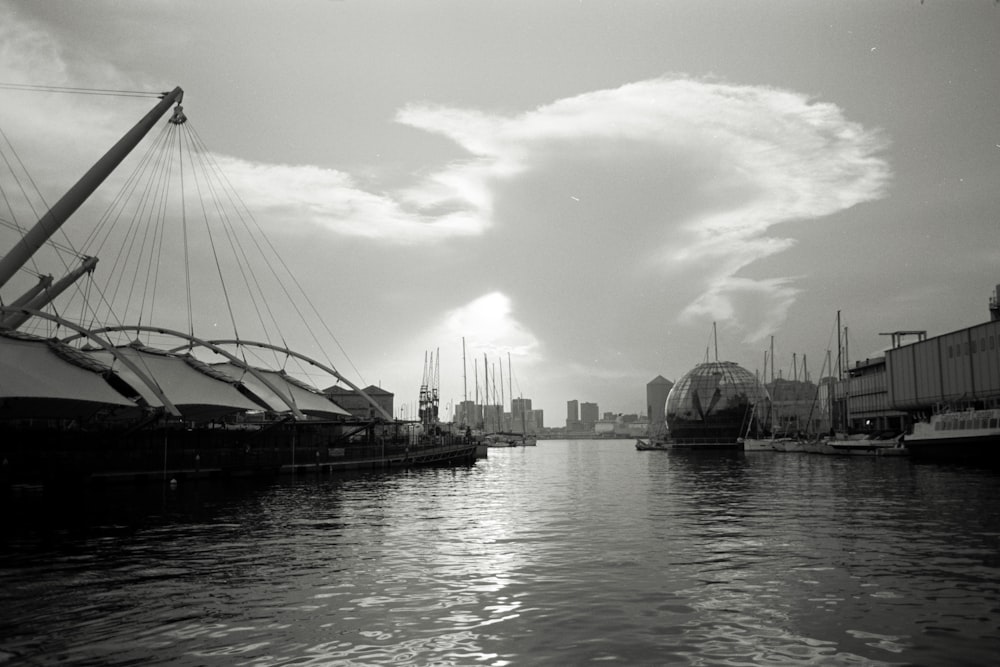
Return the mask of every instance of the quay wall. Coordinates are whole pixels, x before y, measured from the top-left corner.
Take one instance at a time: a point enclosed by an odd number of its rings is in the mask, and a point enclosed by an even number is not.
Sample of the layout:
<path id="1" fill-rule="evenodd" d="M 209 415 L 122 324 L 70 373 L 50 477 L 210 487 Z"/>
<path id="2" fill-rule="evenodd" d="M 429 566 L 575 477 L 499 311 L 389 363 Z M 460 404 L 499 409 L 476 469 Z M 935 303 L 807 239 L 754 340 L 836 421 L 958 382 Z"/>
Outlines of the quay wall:
<path id="1" fill-rule="evenodd" d="M 16 430 L 0 430 L 0 483 L 39 483 L 96 480 L 155 480 L 194 477 L 216 477 L 277 474 L 312 469 L 328 471 L 430 464 L 471 463 L 475 460 L 475 442 L 446 435 L 421 439 L 360 437 L 351 439 L 338 438 L 332 429 L 289 425 L 283 428 L 255 431 L 216 429 L 152 429 L 131 433 Z"/>

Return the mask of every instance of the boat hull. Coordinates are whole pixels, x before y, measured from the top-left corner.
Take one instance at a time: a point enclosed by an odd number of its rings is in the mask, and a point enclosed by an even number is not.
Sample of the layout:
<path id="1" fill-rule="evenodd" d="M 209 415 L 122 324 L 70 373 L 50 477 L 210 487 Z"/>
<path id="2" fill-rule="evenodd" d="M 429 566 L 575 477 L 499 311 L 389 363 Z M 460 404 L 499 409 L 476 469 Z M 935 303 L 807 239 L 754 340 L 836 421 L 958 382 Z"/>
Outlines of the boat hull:
<path id="1" fill-rule="evenodd" d="M 679 451 L 743 451 L 743 442 L 737 441 L 717 441 L 687 440 L 679 439 L 666 441 L 665 445 L 668 450 Z"/>
<path id="2" fill-rule="evenodd" d="M 344 426 L 339 424 L 292 424 L 256 429 L 208 429 L 158 428 L 134 432 L 105 430 L 93 431 L 73 431 L 0 429 L 0 457 L 5 463 L 0 471 L 0 485 L 30 482 L 58 484 L 77 481 L 150 481 L 257 476 L 434 465 L 475 463 L 477 443 L 464 438 L 443 436 L 419 440 L 364 438 L 359 440 L 342 437 Z"/>
<path id="3" fill-rule="evenodd" d="M 640 451 L 664 451 L 669 448 L 661 441 L 652 440 L 650 441 L 645 441 L 637 438 L 635 448 Z"/>
<path id="4" fill-rule="evenodd" d="M 945 438 L 916 438 L 908 435 L 905 440 L 905 446 L 913 458 L 920 459 L 942 460 L 964 462 L 983 462 L 995 464 L 1000 464 L 1000 434 L 973 435 Z"/>
<path id="5" fill-rule="evenodd" d="M 962 411 L 945 411 L 932 415 L 929 420 L 916 423 L 912 433 L 904 437 L 906 447 L 914 458 L 990 463 L 995 464 L 1000 463 L 1000 409 L 970 409 Z"/>

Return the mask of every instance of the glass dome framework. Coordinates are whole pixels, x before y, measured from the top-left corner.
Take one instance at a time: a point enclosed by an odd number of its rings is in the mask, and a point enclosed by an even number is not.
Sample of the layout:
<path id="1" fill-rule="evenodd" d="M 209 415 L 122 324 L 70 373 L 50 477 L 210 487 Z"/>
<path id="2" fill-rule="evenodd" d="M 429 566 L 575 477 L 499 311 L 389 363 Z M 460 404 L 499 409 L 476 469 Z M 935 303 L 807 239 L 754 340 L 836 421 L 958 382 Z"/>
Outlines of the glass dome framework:
<path id="1" fill-rule="evenodd" d="M 666 417 L 671 439 L 677 442 L 700 442 L 735 443 L 737 439 L 743 436 L 755 406 L 768 399 L 767 391 L 754 375 L 734 362 L 716 361 L 699 364 L 680 379 L 667 396 Z"/>

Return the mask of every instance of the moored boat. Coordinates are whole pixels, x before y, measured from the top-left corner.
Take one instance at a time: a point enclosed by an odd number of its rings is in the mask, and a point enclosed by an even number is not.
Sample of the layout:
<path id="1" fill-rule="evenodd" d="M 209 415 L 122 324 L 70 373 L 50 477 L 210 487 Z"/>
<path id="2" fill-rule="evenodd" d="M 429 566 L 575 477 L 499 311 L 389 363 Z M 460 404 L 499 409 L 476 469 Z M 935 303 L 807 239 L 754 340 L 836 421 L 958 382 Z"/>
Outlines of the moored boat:
<path id="1" fill-rule="evenodd" d="M 904 435 L 904 445 L 914 458 L 995 462 L 1000 461 L 1000 409 L 943 410 L 935 413 L 926 419 L 914 423 L 912 433 Z"/>
<path id="2" fill-rule="evenodd" d="M 538 443 L 535 436 L 529 434 L 511 433 L 492 433 L 485 436 L 484 440 L 488 447 L 505 447 L 534 446 Z"/>
<path id="3" fill-rule="evenodd" d="M 635 446 L 638 451 L 653 451 L 668 450 L 665 441 L 654 438 L 645 439 L 637 438 Z"/>
<path id="4" fill-rule="evenodd" d="M 872 456 L 878 455 L 895 456 L 907 455 L 907 451 L 903 446 L 902 440 L 898 437 L 883 437 L 871 434 L 859 434 L 845 435 L 839 434 L 835 436 L 825 438 L 820 441 L 827 449 L 822 453 L 827 453 L 839 455 Z"/>
<path id="5" fill-rule="evenodd" d="M 766 438 L 752 438 L 748 437 L 743 439 L 743 447 L 744 451 L 790 451 L 787 446 L 796 444 L 797 442 L 794 438 L 784 437 L 772 437 Z"/>

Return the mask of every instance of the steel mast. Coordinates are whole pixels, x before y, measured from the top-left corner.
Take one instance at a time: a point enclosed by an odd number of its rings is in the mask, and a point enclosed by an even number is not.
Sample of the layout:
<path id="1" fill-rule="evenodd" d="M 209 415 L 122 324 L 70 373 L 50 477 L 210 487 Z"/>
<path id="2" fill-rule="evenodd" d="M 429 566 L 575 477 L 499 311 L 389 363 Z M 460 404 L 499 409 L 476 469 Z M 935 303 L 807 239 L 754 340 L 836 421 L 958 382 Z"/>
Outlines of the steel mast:
<path id="1" fill-rule="evenodd" d="M 163 95 L 161 101 L 152 109 L 93 165 L 38 221 L 14 246 L 0 261 L 0 287 L 4 286 L 38 250 L 93 193 L 145 136 L 173 104 L 179 104 L 171 121 L 179 125 L 185 121 L 180 105 L 184 91 L 178 87 Z"/>

